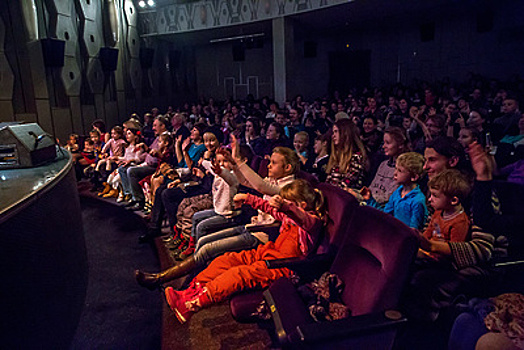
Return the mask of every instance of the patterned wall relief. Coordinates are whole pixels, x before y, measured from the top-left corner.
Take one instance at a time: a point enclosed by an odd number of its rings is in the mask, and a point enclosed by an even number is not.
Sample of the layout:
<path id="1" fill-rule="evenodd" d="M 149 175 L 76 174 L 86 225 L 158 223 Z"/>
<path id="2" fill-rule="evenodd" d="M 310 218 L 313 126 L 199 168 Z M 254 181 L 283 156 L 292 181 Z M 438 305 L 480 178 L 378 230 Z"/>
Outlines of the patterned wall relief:
<path id="1" fill-rule="evenodd" d="M 6 57 L 4 50 L 5 38 L 5 34 L 6 30 L 5 25 L 1 17 L 0 18 L 0 100 L 11 100 L 13 92 L 14 76 L 11 68 Z"/>
<path id="2" fill-rule="evenodd" d="M 139 20 L 145 22 L 141 24 L 142 35 L 148 35 L 165 34 L 186 32 L 195 30 L 206 29 L 263 20 L 317 10 L 323 8 L 347 3 L 348 0 L 234 0 L 201 0 L 182 4 L 175 4 L 158 7 L 156 11 L 149 10 L 140 15 Z M 156 25 L 150 23 L 155 21 Z"/>

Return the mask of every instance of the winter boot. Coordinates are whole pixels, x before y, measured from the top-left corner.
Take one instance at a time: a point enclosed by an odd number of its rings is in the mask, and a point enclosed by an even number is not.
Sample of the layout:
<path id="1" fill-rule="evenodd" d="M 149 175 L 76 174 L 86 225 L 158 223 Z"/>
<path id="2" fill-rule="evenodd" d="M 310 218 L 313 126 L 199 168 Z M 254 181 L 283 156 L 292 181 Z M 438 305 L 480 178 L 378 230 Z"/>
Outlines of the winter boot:
<path id="1" fill-rule="evenodd" d="M 166 288 L 165 295 L 167 302 L 179 321 L 182 324 L 188 321 L 193 314 L 205 307 L 213 304 L 206 287 L 199 284 L 197 284 L 189 291 L 176 291 L 171 287 Z"/>

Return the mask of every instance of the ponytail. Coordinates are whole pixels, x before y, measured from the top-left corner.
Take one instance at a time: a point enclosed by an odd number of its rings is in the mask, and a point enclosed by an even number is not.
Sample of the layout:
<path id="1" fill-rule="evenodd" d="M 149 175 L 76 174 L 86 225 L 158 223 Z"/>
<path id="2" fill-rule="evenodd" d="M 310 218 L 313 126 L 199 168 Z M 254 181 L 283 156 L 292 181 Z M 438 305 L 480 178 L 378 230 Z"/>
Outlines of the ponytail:
<path id="1" fill-rule="evenodd" d="M 327 212 L 324 197 L 321 191 L 313 187 L 310 183 L 303 179 L 298 179 L 282 187 L 280 192 L 281 196 L 285 199 L 298 202 L 303 202 L 307 203 L 306 211 L 312 211 L 325 222 L 327 221 Z"/>

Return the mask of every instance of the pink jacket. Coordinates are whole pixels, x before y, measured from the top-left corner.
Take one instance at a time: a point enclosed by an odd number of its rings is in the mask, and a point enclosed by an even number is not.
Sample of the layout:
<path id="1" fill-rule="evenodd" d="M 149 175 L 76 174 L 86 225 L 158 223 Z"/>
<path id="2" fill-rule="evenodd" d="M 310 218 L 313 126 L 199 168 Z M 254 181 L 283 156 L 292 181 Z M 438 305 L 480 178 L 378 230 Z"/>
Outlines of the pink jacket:
<path id="1" fill-rule="evenodd" d="M 299 227 L 299 235 L 300 249 L 304 255 L 309 254 L 317 245 L 323 231 L 323 221 L 317 216 L 311 213 L 307 212 L 290 201 L 285 200 L 283 204 L 279 210 L 269 205 L 269 202 L 259 197 L 249 194 L 248 195 L 245 203 L 272 216 L 276 219 L 283 222 L 290 221 L 294 224 Z M 320 246 L 318 251 L 324 251 Z"/>

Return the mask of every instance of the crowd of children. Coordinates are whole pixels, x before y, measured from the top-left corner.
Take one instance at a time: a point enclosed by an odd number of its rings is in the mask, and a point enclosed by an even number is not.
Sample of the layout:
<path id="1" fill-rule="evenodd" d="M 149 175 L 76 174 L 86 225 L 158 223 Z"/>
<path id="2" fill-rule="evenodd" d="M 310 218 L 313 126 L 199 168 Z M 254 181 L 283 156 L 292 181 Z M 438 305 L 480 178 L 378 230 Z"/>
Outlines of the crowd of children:
<path id="1" fill-rule="evenodd" d="M 295 257 L 323 251 L 322 231 L 327 219 L 322 194 L 308 182 L 298 178 L 304 172 L 352 194 L 364 205 L 369 205 L 392 215 L 420 234 L 423 243 L 417 260 L 418 264 L 450 268 L 450 255 L 422 249 L 431 245 L 426 241 L 448 242 L 465 242 L 472 239 L 470 194 L 474 175 L 465 152 L 472 147 L 483 147 L 493 168 L 509 169 L 508 180 L 522 184 L 524 177 L 522 155 L 524 131 L 524 117 L 518 108 L 518 99 L 502 87 L 464 97 L 451 93 L 451 86 L 440 85 L 440 92 L 425 85 L 419 90 L 395 86 L 386 93 L 379 89 L 350 92 L 344 99 L 337 94 L 330 99 L 318 99 L 308 104 L 300 96 L 282 106 L 268 99 L 218 103 L 214 100 L 172 109 L 162 116 L 156 107 L 141 120 L 136 114 L 122 126 L 114 126 L 109 136 L 100 120 L 93 124 L 93 129 L 79 147 L 80 137 L 72 133 L 66 146 L 73 156 L 79 179 L 87 176 L 101 196 L 114 197 L 130 210 L 144 211 L 149 230 L 139 240 L 145 243 L 162 234 L 162 220 L 168 216 L 170 233 L 163 239 L 179 263 L 160 273 L 135 272 L 138 283 L 152 290 L 166 282 L 205 267 L 184 291 L 165 290 L 167 301 L 179 320 L 184 323 L 193 312 L 243 289 L 267 286 L 278 277 L 290 275 L 287 269 L 268 270 L 262 260 L 272 257 Z M 280 230 L 274 236 L 259 228 L 280 222 Z M 181 218 L 192 221 L 188 227 L 183 226 Z M 479 81 L 472 81 L 474 91 L 478 90 Z M 466 86 L 464 93 L 473 92 Z"/>

